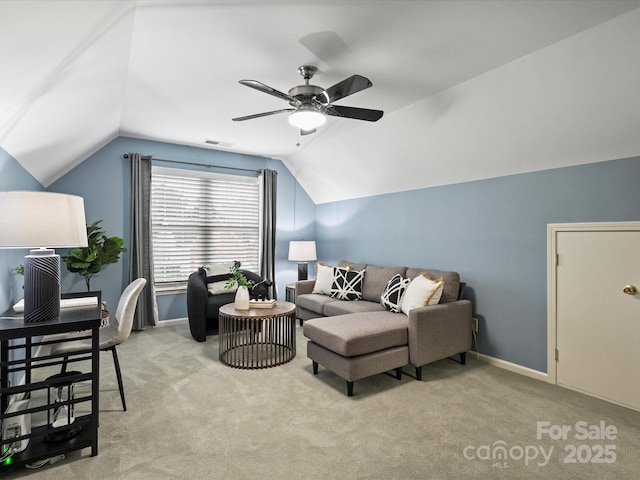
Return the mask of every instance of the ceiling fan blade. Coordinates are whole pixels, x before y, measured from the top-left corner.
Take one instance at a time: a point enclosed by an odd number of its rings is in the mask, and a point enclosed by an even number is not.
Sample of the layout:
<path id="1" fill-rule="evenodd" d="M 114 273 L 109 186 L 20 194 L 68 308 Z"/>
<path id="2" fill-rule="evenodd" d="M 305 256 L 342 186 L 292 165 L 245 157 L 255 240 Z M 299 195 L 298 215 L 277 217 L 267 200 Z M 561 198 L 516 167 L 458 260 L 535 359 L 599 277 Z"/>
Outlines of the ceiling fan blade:
<path id="1" fill-rule="evenodd" d="M 384 111 L 369 109 L 354 107 L 342 106 L 335 105 L 331 105 L 326 108 L 326 112 L 328 115 L 374 122 L 382 118 Z"/>
<path id="2" fill-rule="evenodd" d="M 316 128 L 309 130 L 304 130 L 300 129 L 300 135 L 302 136 L 309 135 L 316 132 Z"/>
<path id="3" fill-rule="evenodd" d="M 297 103 L 299 101 L 289 95 L 274 89 L 260 82 L 253 80 L 248 80 L 244 79 L 239 81 L 240 84 L 253 88 L 257 90 L 274 96 L 281 99 L 285 100 L 289 102 Z"/>
<path id="4" fill-rule="evenodd" d="M 241 121 L 253 119 L 285 112 L 291 112 L 295 110 L 293 109 L 282 109 L 278 110 L 266 112 L 250 115 L 239 117 L 234 118 L 231 120 L 236 121 Z"/>
<path id="5" fill-rule="evenodd" d="M 372 86 L 371 81 L 365 77 L 358 75 L 354 75 L 328 88 L 318 95 L 316 96 L 316 100 L 325 105 L 332 103 L 347 96 L 351 95 Z"/>

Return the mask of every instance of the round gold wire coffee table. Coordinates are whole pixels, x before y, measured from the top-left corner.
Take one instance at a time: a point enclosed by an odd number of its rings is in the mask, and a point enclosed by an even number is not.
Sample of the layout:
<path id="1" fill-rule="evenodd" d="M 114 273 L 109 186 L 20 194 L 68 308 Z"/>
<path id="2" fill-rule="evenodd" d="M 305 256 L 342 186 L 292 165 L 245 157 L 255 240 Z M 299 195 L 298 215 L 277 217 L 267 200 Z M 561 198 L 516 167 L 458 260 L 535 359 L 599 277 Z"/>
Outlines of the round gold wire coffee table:
<path id="1" fill-rule="evenodd" d="M 247 310 L 237 310 L 232 302 L 219 308 L 219 358 L 222 363 L 235 368 L 252 369 L 268 368 L 284 364 L 292 360 L 296 354 L 296 339 L 295 304 L 279 300 L 273 308 L 251 308 Z"/>

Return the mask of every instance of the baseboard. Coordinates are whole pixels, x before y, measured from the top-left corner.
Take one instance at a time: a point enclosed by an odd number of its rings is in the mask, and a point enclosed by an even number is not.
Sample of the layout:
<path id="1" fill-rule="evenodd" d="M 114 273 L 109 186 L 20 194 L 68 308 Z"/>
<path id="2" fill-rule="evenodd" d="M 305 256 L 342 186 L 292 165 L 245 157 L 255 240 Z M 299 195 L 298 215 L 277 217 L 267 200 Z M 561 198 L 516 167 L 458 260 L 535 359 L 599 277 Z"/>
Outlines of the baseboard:
<path id="1" fill-rule="evenodd" d="M 531 378 L 545 382 L 549 382 L 547 373 L 539 371 L 513 363 L 483 354 L 473 351 L 469 351 L 467 354 L 482 362 Z"/>
<path id="2" fill-rule="evenodd" d="M 163 320 L 157 322 L 156 327 L 163 327 L 172 326 L 178 324 L 187 323 L 189 318 L 185 317 L 183 318 L 179 318 Z"/>

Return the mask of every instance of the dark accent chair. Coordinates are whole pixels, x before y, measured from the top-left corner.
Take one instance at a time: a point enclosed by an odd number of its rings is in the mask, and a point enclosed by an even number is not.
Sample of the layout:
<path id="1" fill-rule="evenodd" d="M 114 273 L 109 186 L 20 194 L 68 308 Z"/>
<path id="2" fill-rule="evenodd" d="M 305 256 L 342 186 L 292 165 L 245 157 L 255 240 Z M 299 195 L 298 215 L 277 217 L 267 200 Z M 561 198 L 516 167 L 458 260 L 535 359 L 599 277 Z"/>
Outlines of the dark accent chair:
<path id="1" fill-rule="evenodd" d="M 191 334 L 194 339 L 200 342 L 206 341 L 207 333 L 212 334 L 217 334 L 218 330 L 218 316 L 219 308 L 223 305 L 234 302 L 235 298 L 235 291 L 227 293 L 223 293 L 214 295 L 209 292 L 207 285 L 207 278 L 203 268 L 198 271 L 193 273 L 189 276 L 187 286 L 187 306 L 188 318 Z M 262 277 L 248 270 L 239 270 L 245 275 L 248 280 L 252 280 L 256 283 L 263 281 Z M 214 279 L 220 281 L 220 275 Z"/>

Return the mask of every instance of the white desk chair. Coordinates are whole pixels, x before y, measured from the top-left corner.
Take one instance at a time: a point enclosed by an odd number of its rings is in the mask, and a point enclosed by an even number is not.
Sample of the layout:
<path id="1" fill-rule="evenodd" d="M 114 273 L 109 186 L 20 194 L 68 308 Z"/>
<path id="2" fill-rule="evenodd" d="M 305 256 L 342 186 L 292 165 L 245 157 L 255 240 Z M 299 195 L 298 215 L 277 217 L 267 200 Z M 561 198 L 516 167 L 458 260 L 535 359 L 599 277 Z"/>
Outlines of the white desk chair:
<path id="1" fill-rule="evenodd" d="M 126 411 L 126 405 L 121 372 L 115 347 L 125 341 L 130 336 L 137 301 L 142 290 L 146 283 L 146 279 L 138 278 L 128 285 L 123 292 L 120 298 L 114 317 L 108 325 L 99 329 L 99 351 L 111 350 L 112 352 L 123 409 Z M 67 363 L 69 355 L 81 351 L 91 349 L 91 339 L 81 339 L 83 340 L 71 341 L 57 344 L 51 349 L 51 354 L 58 355 L 64 355 L 64 360 L 62 372 L 66 371 Z M 86 335 L 86 332 L 76 332 L 69 337 Z"/>

